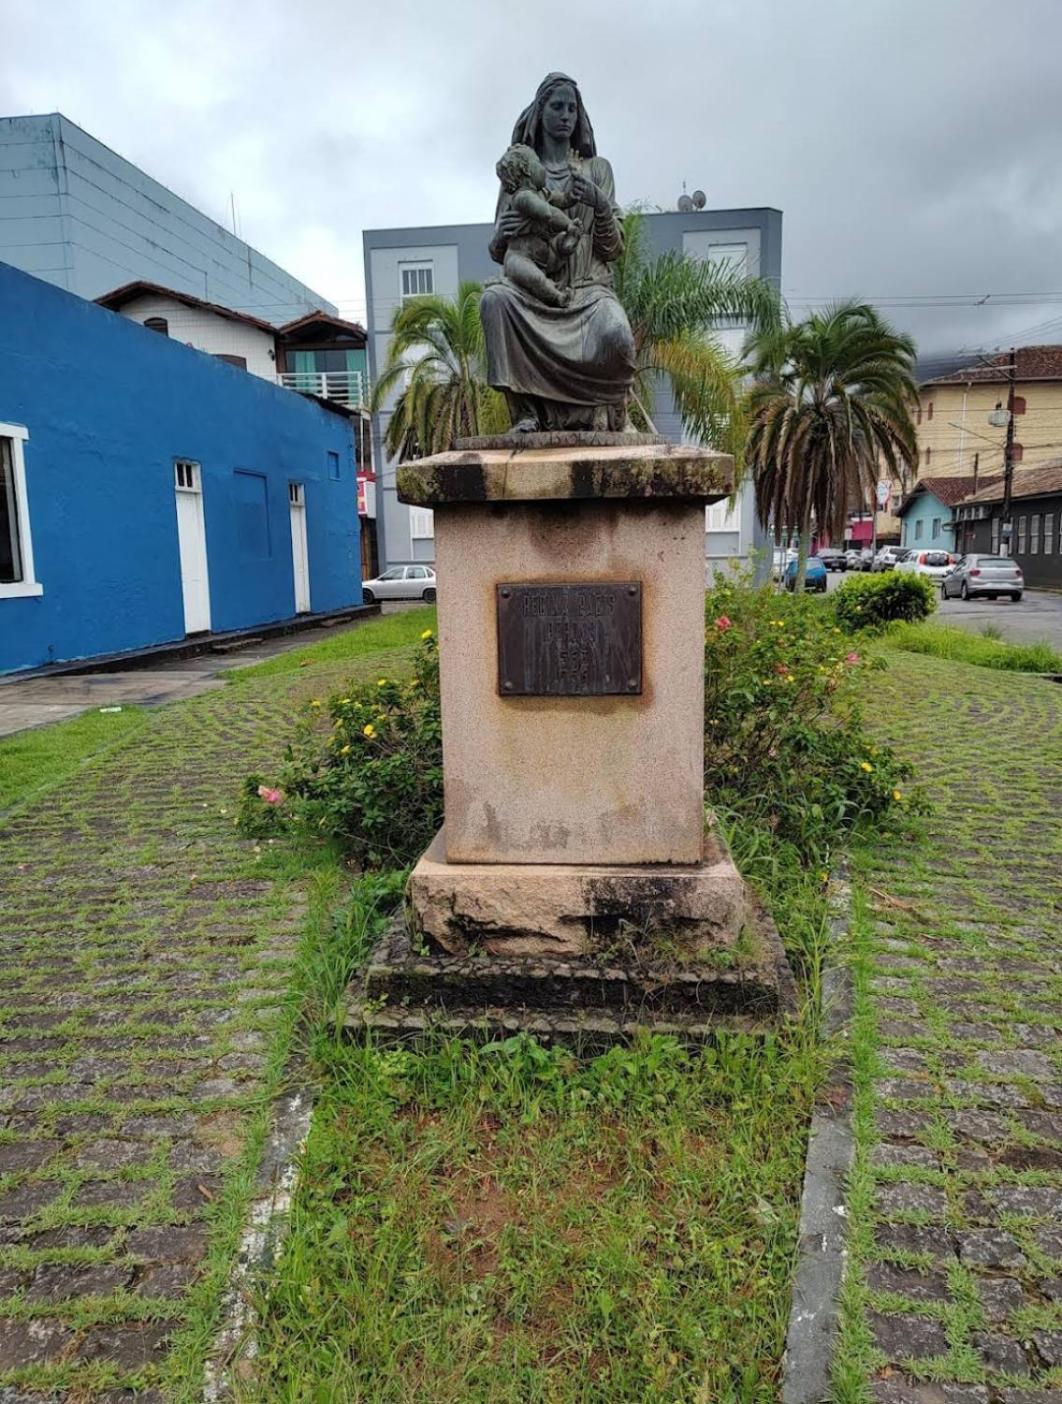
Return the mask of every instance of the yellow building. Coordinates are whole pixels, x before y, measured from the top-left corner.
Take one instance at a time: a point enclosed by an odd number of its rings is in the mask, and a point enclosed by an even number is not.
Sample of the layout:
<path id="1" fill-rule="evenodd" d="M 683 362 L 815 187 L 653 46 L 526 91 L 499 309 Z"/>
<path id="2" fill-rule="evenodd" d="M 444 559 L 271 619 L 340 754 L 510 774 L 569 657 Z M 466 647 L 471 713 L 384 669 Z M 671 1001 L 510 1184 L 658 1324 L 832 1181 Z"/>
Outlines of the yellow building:
<path id="1" fill-rule="evenodd" d="M 1004 352 L 921 384 L 918 417 L 919 475 L 995 475 L 1003 472 L 1010 352 Z M 1016 351 L 1014 462 L 1015 474 L 1057 458 L 1062 452 L 1062 345 L 1022 347 Z M 993 424 L 989 416 L 995 414 L 998 422 Z"/>

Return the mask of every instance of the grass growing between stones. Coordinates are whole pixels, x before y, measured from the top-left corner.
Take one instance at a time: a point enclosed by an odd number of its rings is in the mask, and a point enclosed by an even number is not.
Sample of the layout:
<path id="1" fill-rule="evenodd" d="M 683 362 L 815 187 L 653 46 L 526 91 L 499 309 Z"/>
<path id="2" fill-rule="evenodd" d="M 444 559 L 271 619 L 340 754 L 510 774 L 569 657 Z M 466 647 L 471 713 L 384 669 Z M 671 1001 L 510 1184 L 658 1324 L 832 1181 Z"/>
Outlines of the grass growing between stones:
<path id="1" fill-rule="evenodd" d="M 72 776 L 85 761 L 119 744 L 137 732 L 144 725 L 147 714 L 141 709 L 124 706 L 120 712 L 91 711 L 70 720 L 45 727 L 21 732 L 0 740 L 0 814 Z"/>
<path id="2" fill-rule="evenodd" d="M 852 925 L 856 994 L 852 1046 L 856 1159 L 848 1190 L 850 1267 L 844 1288 L 841 1338 L 832 1373 L 834 1404 L 987 1404 L 1051 1400 L 1062 1384 L 1062 987 L 1059 976 L 1062 836 L 1062 695 L 1040 679 L 1003 676 L 933 659 L 897 656 L 876 693 L 879 733 L 917 761 L 920 777 L 939 797 L 917 846 L 883 842 L 857 851 L 853 864 L 856 893 Z"/>

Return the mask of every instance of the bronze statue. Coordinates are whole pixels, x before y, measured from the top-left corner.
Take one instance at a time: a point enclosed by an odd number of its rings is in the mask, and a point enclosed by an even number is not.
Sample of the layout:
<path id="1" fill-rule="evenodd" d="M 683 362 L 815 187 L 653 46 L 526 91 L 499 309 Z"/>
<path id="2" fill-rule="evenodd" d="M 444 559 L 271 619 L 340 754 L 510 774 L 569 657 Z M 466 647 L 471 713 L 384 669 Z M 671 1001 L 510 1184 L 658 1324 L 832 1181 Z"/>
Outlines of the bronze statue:
<path id="1" fill-rule="evenodd" d="M 510 148 L 497 166 L 502 183 L 490 253 L 505 271 L 502 278 L 485 286 L 481 306 L 490 383 L 507 396 L 515 432 L 526 433 L 542 430 L 627 431 L 627 407 L 635 368 L 633 340 L 628 319 L 612 288 L 611 264 L 623 253 L 623 233 L 610 162 L 597 155 L 593 131 L 576 83 L 566 75 L 553 72 L 542 82 L 531 105 L 518 117 Z M 515 148 L 531 148 L 542 168 L 517 153 Z"/>

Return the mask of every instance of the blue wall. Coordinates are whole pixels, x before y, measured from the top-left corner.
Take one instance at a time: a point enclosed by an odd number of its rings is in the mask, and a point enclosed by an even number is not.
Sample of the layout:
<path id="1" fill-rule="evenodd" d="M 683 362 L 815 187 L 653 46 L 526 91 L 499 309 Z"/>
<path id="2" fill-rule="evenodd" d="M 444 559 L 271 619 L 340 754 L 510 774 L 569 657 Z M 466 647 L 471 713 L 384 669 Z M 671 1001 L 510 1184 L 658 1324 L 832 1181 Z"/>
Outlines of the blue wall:
<path id="1" fill-rule="evenodd" d="M 949 525 L 952 521 L 952 509 L 944 505 L 927 488 L 917 493 L 902 516 L 901 545 L 907 548 L 954 550 L 955 532 Z M 933 530 L 935 521 L 939 523 L 937 532 Z M 921 535 L 915 525 L 921 522 Z"/>
<path id="2" fill-rule="evenodd" d="M 225 364 L 0 263 L 0 421 L 26 426 L 25 463 L 35 575 L 44 587 L 41 598 L 0 599 L 0 672 L 182 639 L 184 630 L 173 463 L 183 457 L 201 464 L 213 631 L 251 627 L 295 614 L 288 494 L 289 481 L 305 483 L 311 605 L 315 614 L 362 602 L 352 431 L 348 420 L 297 394 Z M 329 476 L 329 452 L 339 457 L 339 479 Z M 252 503 L 265 500 L 266 522 Z"/>
<path id="3" fill-rule="evenodd" d="M 0 118 L 0 260 L 91 300 L 127 282 L 144 279 L 243 311 L 277 325 L 318 308 L 335 313 L 335 307 L 233 234 L 58 113 L 39 116 Z"/>

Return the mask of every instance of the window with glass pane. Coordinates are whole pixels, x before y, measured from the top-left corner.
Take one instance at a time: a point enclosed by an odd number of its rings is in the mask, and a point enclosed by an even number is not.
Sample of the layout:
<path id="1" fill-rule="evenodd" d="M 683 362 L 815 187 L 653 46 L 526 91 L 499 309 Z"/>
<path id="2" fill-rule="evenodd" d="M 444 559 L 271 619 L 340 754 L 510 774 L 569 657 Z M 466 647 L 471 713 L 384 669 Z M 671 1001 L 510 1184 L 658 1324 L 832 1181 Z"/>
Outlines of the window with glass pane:
<path id="1" fill-rule="evenodd" d="M 1027 518 L 1023 516 L 1018 519 L 1018 544 L 1017 549 L 1019 554 L 1026 554 L 1027 546 Z"/>
<path id="2" fill-rule="evenodd" d="M 1054 514 L 1050 513 L 1044 515 L 1044 554 L 1053 554 L 1054 548 Z"/>
<path id="3" fill-rule="evenodd" d="M 1031 519 L 1030 548 L 1030 554 L 1038 554 L 1040 549 L 1040 541 L 1041 519 L 1040 514 L 1032 514 Z"/>
<path id="4" fill-rule="evenodd" d="M 433 264 L 429 263 L 401 265 L 401 294 L 403 299 L 430 294 L 434 292 L 433 269 Z"/>
<path id="5" fill-rule="evenodd" d="M 24 578 L 12 443 L 8 437 L 0 438 L 0 584 L 12 584 L 22 582 Z"/>
<path id="6" fill-rule="evenodd" d="M 992 522 L 991 535 L 991 549 L 993 553 L 998 553 L 1000 544 L 1000 518 L 994 518 Z"/>

